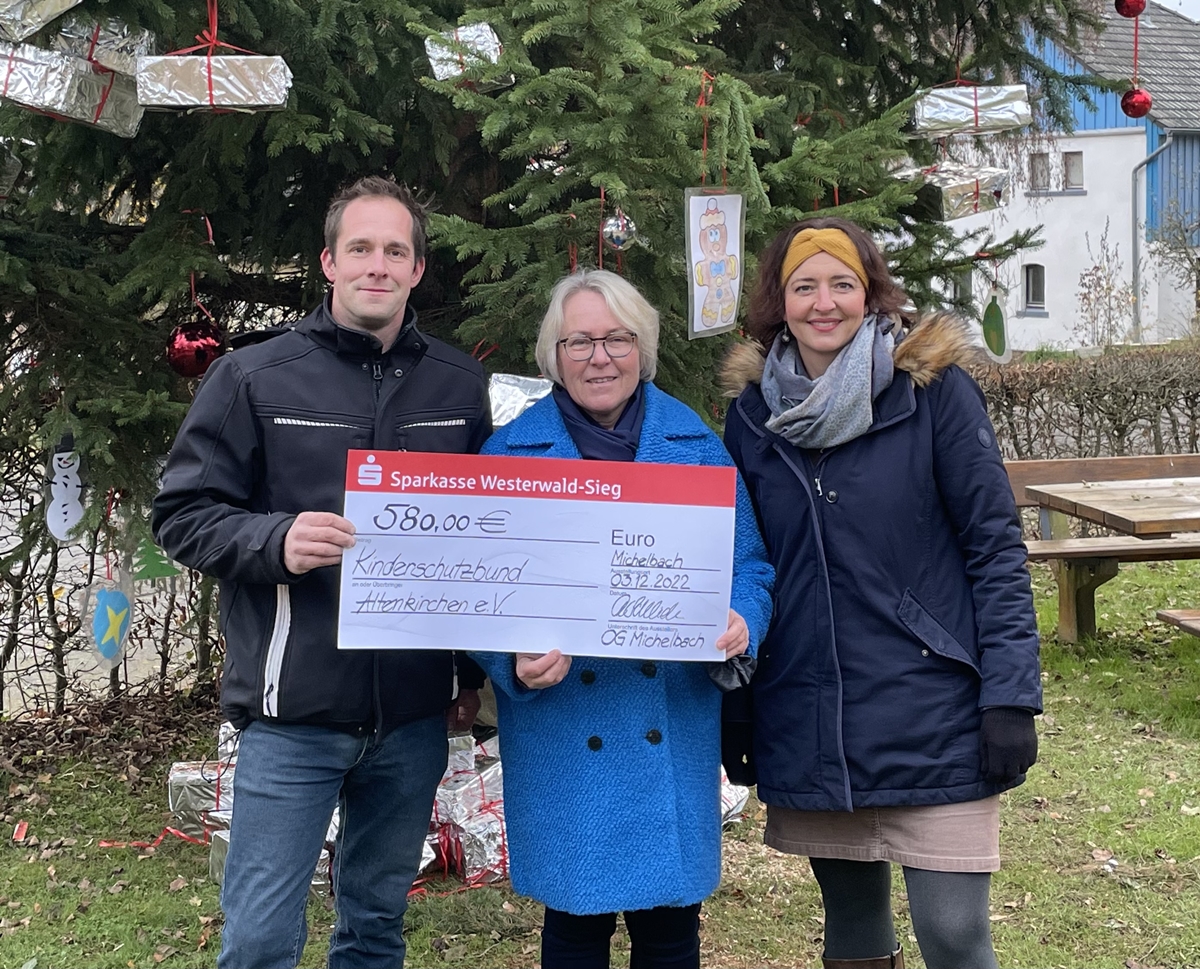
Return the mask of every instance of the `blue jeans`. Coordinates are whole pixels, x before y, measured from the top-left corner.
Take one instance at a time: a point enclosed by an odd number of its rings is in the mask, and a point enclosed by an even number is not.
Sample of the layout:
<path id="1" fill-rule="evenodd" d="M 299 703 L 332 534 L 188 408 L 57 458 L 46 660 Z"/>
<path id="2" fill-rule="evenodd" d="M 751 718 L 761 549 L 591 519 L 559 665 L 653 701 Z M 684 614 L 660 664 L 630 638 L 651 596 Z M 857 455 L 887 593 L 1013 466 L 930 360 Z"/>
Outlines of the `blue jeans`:
<path id="1" fill-rule="evenodd" d="M 333 874 L 338 919 L 330 941 L 329 969 L 398 969 L 404 962 L 403 918 L 430 821 L 435 790 L 447 764 L 446 726 L 442 714 L 397 727 L 378 744 L 373 736 L 359 737 L 323 727 L 255 721 L 244 730 L 240 742 L 230 840 L 221 899 L 225 920 L 218 969 L 294 969 L 307 941 L 305 910 L 311 881 L 335 804 L 342 810 Z"/>

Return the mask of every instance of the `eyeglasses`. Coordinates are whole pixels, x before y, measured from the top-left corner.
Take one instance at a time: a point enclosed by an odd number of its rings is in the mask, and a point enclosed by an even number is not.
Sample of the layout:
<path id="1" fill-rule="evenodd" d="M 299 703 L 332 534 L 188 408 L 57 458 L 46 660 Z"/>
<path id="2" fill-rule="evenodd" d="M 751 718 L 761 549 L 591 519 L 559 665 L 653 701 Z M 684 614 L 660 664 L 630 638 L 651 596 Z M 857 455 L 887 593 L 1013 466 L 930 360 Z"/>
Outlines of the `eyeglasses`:
<path id="1" fill-rule="evenodd" d="M 610 358 L 619 359 L 628 356 L 634 348 L 636 341 L 636 334 L 625 332 L 616 332 L 600 338 L 592 338 L 579 334 L 557 341 L 558 345 L 563 346 L 568 357 L 572 360 L 578 362 L 590 361 L 594 354 L 596 343 L 603 343 L 606 353 Z"/>

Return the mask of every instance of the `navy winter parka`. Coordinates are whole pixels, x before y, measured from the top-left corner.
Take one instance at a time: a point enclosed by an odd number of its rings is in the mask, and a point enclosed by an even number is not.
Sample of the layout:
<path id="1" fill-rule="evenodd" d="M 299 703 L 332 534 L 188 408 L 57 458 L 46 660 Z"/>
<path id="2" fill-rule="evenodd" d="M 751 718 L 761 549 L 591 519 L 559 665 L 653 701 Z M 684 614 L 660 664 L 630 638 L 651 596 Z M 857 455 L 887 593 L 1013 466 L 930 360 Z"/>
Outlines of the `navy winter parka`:
<path id="1" fill-rule="evenodd" d="M 750 492 L 776 575 L 775 611 L 752 685 L 759 799 L 769 804 L 805 811 L 843 811 L 867 807 L 954 803 L 986 798 L 1025 780 L 997 783 L 983 779 L 980 754 L 981 711 L 992 706 L 1041 710 L 1038 638 L 1026 557 L 1014 500 L 980 389 L 956 363 L 972 352 L 965 332 L 953 318 L 936 317 L 914 329 L 895 351 L 896 379 L 875 401 L 873 424 L 864 435 L 843 445 L 817 452 L 800 450 L 764 428 L 770 414 L 759 387 L 763 358 L 755 346 L 738 347 L 725 369 L 726 384 L 741 392 L 728 415 L 724 440 Z"/>

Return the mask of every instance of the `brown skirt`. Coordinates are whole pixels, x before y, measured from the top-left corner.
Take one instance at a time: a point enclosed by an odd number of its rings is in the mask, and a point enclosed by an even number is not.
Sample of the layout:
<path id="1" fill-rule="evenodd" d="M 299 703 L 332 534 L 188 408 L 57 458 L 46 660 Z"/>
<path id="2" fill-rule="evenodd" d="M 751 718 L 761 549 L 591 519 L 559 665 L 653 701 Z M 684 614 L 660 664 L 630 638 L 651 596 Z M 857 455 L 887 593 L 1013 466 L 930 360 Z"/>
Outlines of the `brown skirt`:
<path id="1" fill-rule="evenodd" d="M 1000 869 L 999 844 L 999 796 L 958 804 L 857 809 L 853 812 L 800 811 L 768 805 L 764 842 L 779 851 L 813 857 L 863 861 L 887 861 L 918 869 L 954 872 L 992 872 Z"/>

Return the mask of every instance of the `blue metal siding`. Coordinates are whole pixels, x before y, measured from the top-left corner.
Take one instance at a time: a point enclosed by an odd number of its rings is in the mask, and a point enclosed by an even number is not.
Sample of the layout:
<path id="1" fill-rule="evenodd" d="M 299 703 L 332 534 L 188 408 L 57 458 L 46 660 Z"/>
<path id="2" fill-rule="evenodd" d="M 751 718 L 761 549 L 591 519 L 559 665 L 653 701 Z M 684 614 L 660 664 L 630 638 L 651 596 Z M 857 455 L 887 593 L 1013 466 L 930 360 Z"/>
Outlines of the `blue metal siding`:
<path id="1" fill-rule="evenodd" d="M 1120 94 L 1096 89 L 1089 89 L 1093 104 L 1089 106 L 1075 93 L 1071 94 L 1071 106 L 1075 131 L 1086 131 L 1146 127 L 1146 118 L 1133 119 L 1125 115 L 1120 109 Z M 1037 53 L 1053 69 L 1065 75 L 1077 75 L 1090 73 L 1086 67 L 1049 41 L 1043 41 Z"/>
<path id="2" fill-rule="evenodd" d="M 1169 148 L 1148 166 L 1147 193 L 1147 232 L 1151 235 L 1162 226 L 1164 217 L 1184 220 L 1188 226 L 1200 221 L 1200 133 L 1176 133 Z M 1153 152 L 1165 139 L 1165 132 L 1156 125 L 1150 125 L 1147 131 L 1147 150 Z"/>

